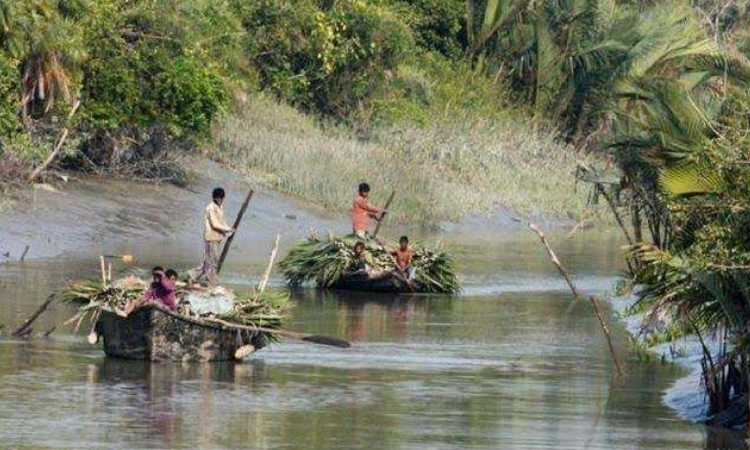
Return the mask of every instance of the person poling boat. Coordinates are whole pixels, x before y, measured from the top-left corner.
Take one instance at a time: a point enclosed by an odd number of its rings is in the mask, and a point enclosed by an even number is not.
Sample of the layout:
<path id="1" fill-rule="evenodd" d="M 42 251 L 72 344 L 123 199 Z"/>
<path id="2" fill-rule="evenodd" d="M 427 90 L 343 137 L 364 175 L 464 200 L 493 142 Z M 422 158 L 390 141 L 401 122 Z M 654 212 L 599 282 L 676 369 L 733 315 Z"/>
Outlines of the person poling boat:
<path id="1" fill-rule="evenodd" d="M 206 279 L 209 284 L 213 284 L 216 282 L 221 246 L 221 244 L 225 237 L 231 236 L 236 230 L 225 222 L 222 206 L 226 197 L 225 190 L 220 187 L 216 187 L 212 193 L 212 200 L 204 210 L 203 219 L 204 234 L 203 232 L 205 253 L 203 264 L 197 280 Z"/>
<path id="2" fill-rule="evenodd" d="M 385 214 L 385 209 L 379 207 L 370 203 L 368 199 L 371 188 L 368 183 L 363 182 L 359 185 L 357 194 L 352 204 L 352 226 L 354 234 L 361 238 L 367 237 L 370 219 L 380 220 Z"/>

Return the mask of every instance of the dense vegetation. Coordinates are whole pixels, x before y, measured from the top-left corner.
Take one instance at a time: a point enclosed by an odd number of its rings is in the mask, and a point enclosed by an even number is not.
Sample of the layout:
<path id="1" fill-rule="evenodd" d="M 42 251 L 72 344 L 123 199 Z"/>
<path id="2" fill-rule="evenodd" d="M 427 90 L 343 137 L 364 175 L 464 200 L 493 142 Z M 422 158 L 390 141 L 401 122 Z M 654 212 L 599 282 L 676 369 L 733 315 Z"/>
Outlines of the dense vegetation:
<path id="1" fill-rule="evenodd" d="M 670 0 L 647 2 L 627 0 L 133 0 L 0 0 L 0 184 L 22 179 L 50 153 L 63 128 L 71 130 L 57 165 L 74 170 L 112 170 L 150 178 L 179 179 L 174 157 L 194 147 L 273 186 L 329 206 L 344 204 L 353 183 L 364 177 L 403 188 L 398 207 L 424 223 L 502 205 L 523 211 L 542 208 L 576 217 L 581 206 L 562 187 L 585 149 L 587 155 L 577 174 L 614 213 L 633 249 L 628 258 L 634 281 L 641 286 L 639 308 L 668 323 L 662 329 L 724 333 L 725 353 L 718 357 L 706 349 L 707 381 L 715 412 L 746 391 L 750 373 L 750 301 L 747 293 L 750 252 L 747 239 L 748 165 L 747 113 L 750 43 L 747 5 L 737 2 Z"/>

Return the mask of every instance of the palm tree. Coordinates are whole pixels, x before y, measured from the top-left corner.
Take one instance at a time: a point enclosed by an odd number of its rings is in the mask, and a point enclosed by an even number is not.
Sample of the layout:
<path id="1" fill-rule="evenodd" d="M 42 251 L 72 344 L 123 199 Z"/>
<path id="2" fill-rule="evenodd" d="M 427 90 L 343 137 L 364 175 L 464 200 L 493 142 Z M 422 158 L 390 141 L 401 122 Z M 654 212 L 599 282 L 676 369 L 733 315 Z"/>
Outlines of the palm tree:
<path id="1" fill-rule="evenodd" d="M 682 0 L 667 1 L 641 10 L 614 0 L 554 0 L 532 3 L 521 0 L 488 0 L 484 5 L 484 19 L 478 28 L 470 21 L 471 57 L 481 63 L 486 59 L 495 60 L 510 67 L 516 85 L 524 87 L 539 116 L 547 117 L 562 127 L 567 136 L 576 136 L 597 125 L 614 109 L 630 108 L 630 100 L 647 97 L 649 82 L 678 78 L 683 84 L 704 85 L 714 77 L 728 75 L 747 78 L 747 68 L 735 61 L 729 61 L 714 41 L 707 37 L 689 4 Z M 483 17 L 475 11 L 479 0 L 469 0 L 469 19 Z"/>
<path id="2" fill-rule="evenodd" d="M 42 115 L 50 111 L 59 98 L 70 103 L 74 96 L 71 84 L 72 71 L 85 55 L 82 43 L 82 29 L 66 16 L 58 1 L 53 0 L 31 0 L 23 2 L 0 2 L 0 44 L 4 50 L 20 61 L 21 77 L 21 115 L 26 121 L 32 113 Z"/>

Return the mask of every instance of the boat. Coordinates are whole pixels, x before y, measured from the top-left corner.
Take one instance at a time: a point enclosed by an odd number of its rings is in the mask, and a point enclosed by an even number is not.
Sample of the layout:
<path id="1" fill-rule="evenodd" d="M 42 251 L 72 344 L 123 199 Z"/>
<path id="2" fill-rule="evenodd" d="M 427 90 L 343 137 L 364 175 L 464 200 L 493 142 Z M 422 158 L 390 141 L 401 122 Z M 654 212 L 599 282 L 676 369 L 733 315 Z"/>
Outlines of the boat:
<path id="1" fill-rule="evenodd" d="M 103 338 L 103 348 L 108 357 L 121 358 L 134 360 L 198 362 L 235 360 L 264 347 L 269 339 L 265 332 L 257 331 L 241 331 L 218 324 L 180 314 L 156 305 L 148 305 L 133 312 L 127 317 L 121 317 L 111 310 L 102 308 L 96 326 L 96 333 Z M 242 348 L 241 353 L 236 352 Z"/>
<path id="2" fill-rule="evenodd" d="M 364 274 L 350 275 L 341 277 L 329 287 L 331 289 L 366 292 L 385 293 L 426 293 L 425 285 L 414 279 L 411 284 L 407 283 L 405 279 L 392 273 L 389 273 L 378 277 L 372 278 Z"/>

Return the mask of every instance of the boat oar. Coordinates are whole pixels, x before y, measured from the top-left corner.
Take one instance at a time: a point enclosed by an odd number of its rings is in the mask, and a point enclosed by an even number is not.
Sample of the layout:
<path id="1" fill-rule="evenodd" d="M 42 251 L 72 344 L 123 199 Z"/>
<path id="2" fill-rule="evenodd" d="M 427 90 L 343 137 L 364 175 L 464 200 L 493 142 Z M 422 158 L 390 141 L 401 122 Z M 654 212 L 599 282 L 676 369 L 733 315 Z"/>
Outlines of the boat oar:
<path id="1" fill-rule="evenodd" d="M 229 328 L 233 328 L 248 331 L 258 331 L 290 338 L 313 343 L 343 348 L 347 348 L 351 347 L 351 343 L 345 340 L 331 336 L 321 335 L 316 335 L 292 331 L 240 325 L 232 323 L 220 319 L 212 318 L 207 320 L 224 326 Z"/>
<path id="2" fill-rule="evenodd" d="M 382 224 L 382 222 L 395 196 L 395 190 L 392 190 L 391 194 L 384 205 L 383 212 L 377 220 L 377 224 L 372 236 L 373 239 L 376 238 Z"/>
<path id="3" fill-rule="evenodd" d="M 231 244 L 235 236 L 243 216 L 254 193 L 253 189 L 250 189 L 248 194 L 241 207 L 235 220 L 233 228 L 234 228 L 235 232 L 227 238 L 217 265 L 217 275 L 221 270 L 224 262 L 228 253 Z"/>

